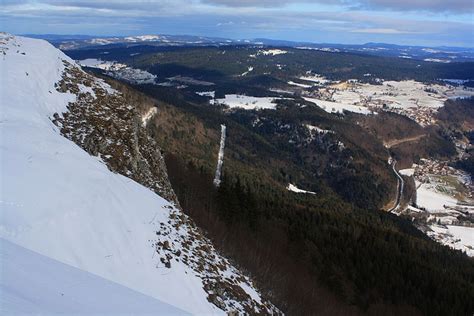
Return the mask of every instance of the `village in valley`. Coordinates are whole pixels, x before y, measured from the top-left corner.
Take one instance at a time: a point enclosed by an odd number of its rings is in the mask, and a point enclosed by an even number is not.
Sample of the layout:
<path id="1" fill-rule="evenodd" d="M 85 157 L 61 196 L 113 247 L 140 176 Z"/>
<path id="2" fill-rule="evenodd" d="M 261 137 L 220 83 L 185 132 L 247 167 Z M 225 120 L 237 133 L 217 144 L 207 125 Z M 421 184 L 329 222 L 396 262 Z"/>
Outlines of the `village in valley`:
<path id="1" fill-rule="evenodd" d="M 412 80 L 402 81 L 386 81 L 376 78 L 372 81 L 377 84 L 363 83 L 357 80 L 331 81 L 320 75 L 308 72 L 306 76 L 302 76 L 295 80 L 288 82 L 293 92 L 297 91 L 305 100 L 316 104 L 329 113 L 342 113 L 346 111 L 369 115 L 376 115 L 381 111 L 393 112 L 408 117 L 423 127 L 437 124 L 436 114 L 448 99 L 467 98 L 474 96 L 474 89 L 463 85 L 459 80 L 440 80 L 434 83 L 424 83 Z M 414 181 L 416 191 L 392 212 L 407 217 L 421 230 L 434 239 L 453 248 L 465 251 L 469 256 L 474 256 L 474 185 L 469 174 L 453 167 L 449 161 L 444 161 L 421 158 L 419 162 L 406 169 L 398 170 L 406 181 Z M 457 159 L 462 160 L 474 147 L 467 138 L 454 139 L 457 153 Z M 387 149 L 397 141 L 386 145 Z"/>

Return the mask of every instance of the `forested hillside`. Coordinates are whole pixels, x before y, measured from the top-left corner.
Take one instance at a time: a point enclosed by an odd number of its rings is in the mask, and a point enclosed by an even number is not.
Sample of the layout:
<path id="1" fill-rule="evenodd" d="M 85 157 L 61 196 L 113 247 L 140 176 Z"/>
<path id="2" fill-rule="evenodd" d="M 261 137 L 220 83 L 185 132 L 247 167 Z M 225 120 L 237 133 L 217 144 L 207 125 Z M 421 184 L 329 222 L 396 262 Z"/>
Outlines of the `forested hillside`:
<path id="1" fill-rule="evenodd" d="M 251 124 L 255 118 L 252 111 L 235 111 L 226 116 L 218 109 L 190 102 L 179 94 L 171 95 L 143 85 L 136 88 L 144 92 L 142 97 L 155 105 L 159 114 L 146 127 L 163 149 L 171 182 L 181 204 L 221 249 L 258 280 L 258 285 L 288 314 L 348 314 L 369 313 L 445 315 L 469 314 L 474 308 L 471 298 L 474 294 L 474 262 L 462 253 L 451 250 L 429 239 L 408 221 L 380 210 L 394 191 L 395 180 L 386 162 L 388 155 L 380 140 L 359 126 L 327 114 L 316 108 L 307 107 L 296 109 L 281 103 L 279 111 L 259 111 L 260 124 Z M 219 125 L 225 123 L 228 131 L 222 185 L 217 189 L 212 183 L 219 143 Z M 303 124 L 312 124 L 334 131 L 311 138 Z M 286 183 L 295 183 L 306 190 L 315 191 L 315 195 L 298 194 L 285 189 Z M 115 83 L 120 90 L 129 91 L 131 87 Z M 339 141 L 345 144 L 343 149 L 336 145 Z"/>

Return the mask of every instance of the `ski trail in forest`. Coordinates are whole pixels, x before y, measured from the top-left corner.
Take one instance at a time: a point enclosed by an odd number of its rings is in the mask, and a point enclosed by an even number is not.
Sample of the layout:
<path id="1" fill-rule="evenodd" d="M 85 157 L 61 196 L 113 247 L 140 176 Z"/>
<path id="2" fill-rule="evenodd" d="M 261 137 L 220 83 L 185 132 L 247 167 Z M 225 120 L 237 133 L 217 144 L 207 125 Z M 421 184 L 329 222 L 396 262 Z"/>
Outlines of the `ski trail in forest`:
<path id="1" fill-rule="evenodd" d="M 224 156 L 224 152 L 226 136 L 226 126 L 222 124 L 221 127 L 221 134 L 220 147 L 218 155 L 218 160 L 215 175 L 214 181 L 213 182 L 216 187 L 220 187 L 219 186 L 221 182 L 221 175 L 223 162 Z"/>

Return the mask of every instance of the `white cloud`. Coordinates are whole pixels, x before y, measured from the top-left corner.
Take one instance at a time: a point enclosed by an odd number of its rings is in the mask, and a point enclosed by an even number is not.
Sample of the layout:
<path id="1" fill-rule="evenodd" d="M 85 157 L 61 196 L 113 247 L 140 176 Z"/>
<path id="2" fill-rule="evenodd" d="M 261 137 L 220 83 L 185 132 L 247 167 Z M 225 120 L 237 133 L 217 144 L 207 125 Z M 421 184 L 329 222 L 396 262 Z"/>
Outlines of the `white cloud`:
<path id="1" fill-rule="evenodd" d="M 362 33 L 381 34 L 418 34 L 422 32 L 405 31 L 391 28 L 365 28 L 361 29 L 354 29 L 349 32 L 356 33 Z"/>
<path id="2" fill-rule="evenodd" d="M 318 3 L 326 5 L 337 5 L 347 7 L 368 9 L 383 10 L 408 11 L 441 12 L 462 13 L 460 14 L 472 13 L 474 10 L 474 4 L 473 0 L 201 0 L 206 3 L 232 7 L 272 7 L 283 6 L 293 4 L 313 4 Z"/>
<path id="3" fill-rule="evenodd" d="M 231 26 L 235 24 L 233 21 L 229 21 L 227 22 L 220 22 L 215 25 L 217 26 Z"/>
<path id="4" fill-rule="evenodd" d="M 409 40 L 413 42 L 416 36 L 425 42 L 436 38 L 440 45 L 465 42 L 471 47 L 473 25 L 472 20 L 452 14 L 413 13 L 380 11 L 394 7 L 395 0 L 357 0 L 350 3 L 346 0 L 317 0 L 311 1 L 263 0 L 259 1 L 245 0 L 111 0 L 54 0 L 20 1 L 2 0 L 0 7 L 0 18 L 6 31 L 16 32 L 14 26 L 22 33 L 46 32 L 50 33 L 67 32 L 81 33 L 87 24 L 87 34 L 93 33 L 94 25 L 98 25 L 95 34 L 112 34 L 150 32 L 174 34 L 194 34 L 227 37 L 270 37 L 281 39 L 304 41 L 355 42 L 387 39 L 391 41 Z M 430 0 L 426 8 L 437 8 L 437 10 L 453 10 L 449 3 L 453 3 L 462 8 L 466 0 L 443 1 L 444 5 L 440 5 L 440 0 Z M 408 9 L 408 3 L 413 3 L 412 9 L 429 0 L 399 0 L 397 6 L 402 10 Z M 58 28 L 52 26 L 68 24 L 72 26 Z M 358 6 L 358 10 L 350 9 L 353 5 Z M 119 23 L 118 27 L 110 27 L 115 23 Z"/>

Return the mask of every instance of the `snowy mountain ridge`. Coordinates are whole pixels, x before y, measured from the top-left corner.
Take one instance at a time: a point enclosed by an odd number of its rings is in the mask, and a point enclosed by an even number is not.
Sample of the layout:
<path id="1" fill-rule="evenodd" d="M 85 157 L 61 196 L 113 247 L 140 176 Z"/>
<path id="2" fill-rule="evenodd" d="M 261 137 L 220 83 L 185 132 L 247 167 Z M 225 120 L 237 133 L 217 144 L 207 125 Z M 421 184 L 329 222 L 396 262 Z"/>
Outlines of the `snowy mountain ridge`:
<path id="1" fill-rule="evenodd" d="M 255 290 L 251 281 L 232 266 L 229 261 L 218 254 L 212 244 L 185 214 L 180 210 L 167 178 L 163 160 L 156 145 L 147 136 L 142 126 L 143 121 L 127 98 L 111 88 L 104 82 L 85 73 L 69 58 L 45 41 L 13 36 L 3 33 L 0 37 L 0 93 L 2 100 L 0 123 L 1 136 L 0 231 L 1 238 L 42 255 L 116 283 L 193 314 L 221 314 L 228 312 L 278 314 L 278 310 Z M 2 281 L 0 291 L 3 298 L 9 290 Z M 6 256 L 14 256 L 17 252 L 13 251 Z M 52 312 L 46 309 L 37 312 Z M 2 254 L 4 260 L 11 260 Z"/>

